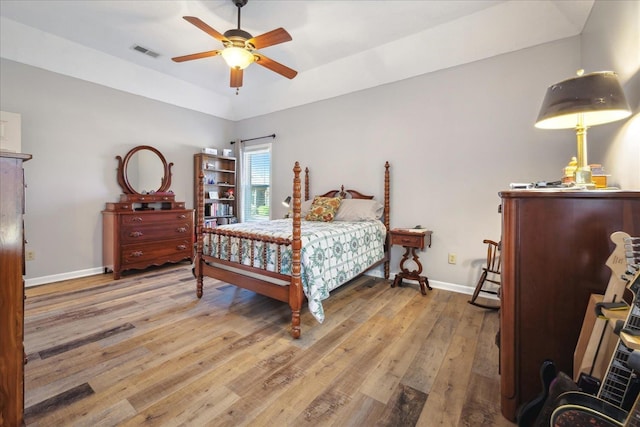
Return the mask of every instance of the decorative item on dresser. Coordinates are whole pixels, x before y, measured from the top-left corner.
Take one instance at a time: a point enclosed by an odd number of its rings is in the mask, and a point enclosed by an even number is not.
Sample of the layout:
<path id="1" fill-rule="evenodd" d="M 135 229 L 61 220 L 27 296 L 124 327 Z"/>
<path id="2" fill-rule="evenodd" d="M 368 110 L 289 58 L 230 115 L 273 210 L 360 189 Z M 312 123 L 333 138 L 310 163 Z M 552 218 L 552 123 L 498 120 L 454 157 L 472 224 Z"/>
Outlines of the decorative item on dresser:
<path id="1" fill-rule="evenodd" d="M 573 355 L 580 332 L 584 314 L 591 294 L 604 293 L 609 277 L 606 261 L 614 247 L 609 237 L 613 232 L 623 231 L 631 235 L 640 234 L 640 191 L 513 190 L 501 192 L 502 206 L 502 254 L 500 331 L 501 410 L 506 419 L 515 420 L 517 407 L 534 398 L 539 392 L 539 368 L 544 360 L 553 360 L 559 371 L 573 373 Z"/>
<path id="2" fill-rule="evenodd" d="M 112 270 L 115 279 L 119 279 L 123 271 L 131 269 L 143 269 L 149 266 L 194 259 L 193 238 L 194 234 L 193 209 L 185 209 L 185 202 L 175 202 L 175 196 L 170 189 L 172 163 L 167 164 L 163 155 L 155 148 L 148 146 L 138 146 L 129 151 L 124 159 L 118 156 L 118 181 L 123 191 L 119 202 L 107 204 L 103 214 L 103 260 L 106 272 Z"/>
<path id="3" fill-rule="evenodd" d="M 24 365 L 26 361 L 23 342 L 24 320 L 24 289 L 23 276 L 25 272 L 23 216 L 25 207 L 23 162 L 30 160 L 32 155 L 0 151 L 0 425 L 15 426 L 23 425 L 24 401 Z"/>
<path id="4" fill-rule="evenodd" d="M 578 70 L 578 76 L 563 81 L 549 86 L 542 104 L 535 126 L 542 129 L 567 129 L 572 128 L 576 130 L 577 158 L 574 174 L 576 184 L 588 188 L 597 188 L 592 178 L 592 172 L 587 159 L 587 131 L 589 127 L 624 119 L 631 116 L 632 112 L 626 99 L 616 73 L 610 71 L 606 71 L 584 74 L 584 70 Z"/>

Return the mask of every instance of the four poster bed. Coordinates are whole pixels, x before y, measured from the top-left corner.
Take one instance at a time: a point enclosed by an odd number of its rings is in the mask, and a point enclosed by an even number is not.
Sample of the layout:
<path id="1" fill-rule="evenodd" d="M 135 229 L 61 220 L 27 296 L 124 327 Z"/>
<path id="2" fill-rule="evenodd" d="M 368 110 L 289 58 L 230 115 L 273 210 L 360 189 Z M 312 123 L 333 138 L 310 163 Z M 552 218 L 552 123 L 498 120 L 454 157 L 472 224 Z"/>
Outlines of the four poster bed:
<path id="1" fill-rule="evenodd" d="M 373 268 L 383 264 L 385 279 L 389 277 L 389 244 L 388 240 L 389 220 L 389 163 L 385 162 L 384 181 L 384 203 L 354 190 L 332 190 L 310 200 L 308 167 L 305 171 L 305 186 L 304 203 L 301 199 L 300 165 L 296 161 L 293 171 L 293 218 L 233 224 L 204 229 L 204 217 L 197 218 L 197 244 L 194 274 L 197 280 L 197 297 L 202 298 L 204 277 L 211 277 L 287 303 L 292 310 L 291 334 L 295 339 L 300 337 L 300 311 L 305 298 L 312 314 L 320 323 L 325 319 L 321 301 L 329 296 L 330 291 Z M 199 212 L 204 212 L 203 188 L 199 192 Z M 201 177 L 200 186 L 204 185 Z"/>

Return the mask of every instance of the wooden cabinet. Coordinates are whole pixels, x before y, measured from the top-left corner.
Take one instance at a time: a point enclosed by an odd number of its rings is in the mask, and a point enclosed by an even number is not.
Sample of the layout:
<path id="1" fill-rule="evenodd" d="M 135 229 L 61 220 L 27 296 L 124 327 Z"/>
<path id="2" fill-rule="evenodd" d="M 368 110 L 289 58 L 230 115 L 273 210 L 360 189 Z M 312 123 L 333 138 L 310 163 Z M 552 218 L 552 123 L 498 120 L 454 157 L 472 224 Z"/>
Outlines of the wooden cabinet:
<path id="1" fill-rule="evenodd" d="M 23 340 L 24 328 L 24 287 L 23 276 L 25 272 L 23 216 L 25 207 L 23 162 L 31 159 L 31 155 L 14 153 L 0 152 L 0 425 L 19 426 L 23 424 L 24 402 L 24 369 L 25 357 Z"/>
<path id="2" fill-rule="evenodd" d="M 232 157 L 203 154 L 194 154 L 194 206 L 196 206 L 196 219 L 198 224 L 202 223 L 204 227 L 214 227 L 218 225 L 234 222 L 237 214 L 236 159 Z M 200 211 L 200 206 L 204 206 L 203 211 Z M 204 203 L 200 203 L 201 198 Z"/>
<path id="3" fill-rule="evenodd" d="M 123 271 L 131 269 L 141 269 L 154 265 L 160 265 L 171 262 L 179 262 L 185 260 L 193 261 L 194 254 L 193 241 L 194 229 L 193 210 L 187 210 L 182 203 L 177 209 L 148 211 L 118 210 L 120 203 L 107 204 L 107 208 L 103 213 L 103 257 L 105 270 L 112 270 L 115 279 L 119 279 Z"/>
<path id="4" fill-rule="evenodd" d="M 500 334 L 501 410 L 506 419 L 514 420 L 518 406 L 537 396 L 541 390 L 539 369 L 544 359 L 551 359 L 559 370 L 571 375 L 573 371 L 573 355 L 591 293 L 604 293 L 610 277 L 610 269 L 604 264 L 614 248 L 609 236 L 616 231 L 623 231 L 633 236 L 640 236 L 640 192 L 622 191 L 547 191 L 524 190 L 501 192 L 502 204 L 502 254 Z"/>

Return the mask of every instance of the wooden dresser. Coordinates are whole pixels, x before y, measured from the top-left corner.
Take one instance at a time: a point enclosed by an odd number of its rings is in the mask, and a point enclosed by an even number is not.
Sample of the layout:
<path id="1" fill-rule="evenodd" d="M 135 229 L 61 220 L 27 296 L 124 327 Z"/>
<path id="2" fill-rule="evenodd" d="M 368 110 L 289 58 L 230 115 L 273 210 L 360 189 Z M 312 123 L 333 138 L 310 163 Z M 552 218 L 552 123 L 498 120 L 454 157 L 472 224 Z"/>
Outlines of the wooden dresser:
<path id="1" fill-rule="evenodd" d="M 166 210 L 133 211 L 131 203 L 108 203 L 107 208 L 103 212 L 103 259 L 105 271 L 112 270 L 115 279 L 119 279 L 123 271 L 131 269 L 141 269 L 154 265 L 160 265 L 171 262 L 179 262 L 185 260 L 193 261 L 194 253 L 193 243 L 194 227 L 193 210 L 184 209 L 184 203 L 179 202 L 177 208 Z"/>
<path id="2" fill-rule="evenodd" d="M 614 248 L 609 236 L 616 231 L 623 231 L 633 236 L 640 236 L 640 192 L 620 191 L 550 191 L 523 190 L 501 192 L 502 206 L 502 253 L 500 337 L 501 407 L 503 416 L 515 421 L 517 408 L 538 395 L 541 390 L 539 369 L 544 359 L 551 359 L 559 370 L 573 375 L 573 355 L 591 293 L 604 293 L 612 271 L 604 264 Z"/>
<path id="3" fill-rule="evenodd" d="M 23 426 L 24 398 L 24 365 L 26 361 L 23 342 L 24 326 L 24 285 L 23 276 L 25 272 L 23 216 L 25 207 L 23 162 L 31 159 L 31 155 L 15 153 L 0 152 L 0 426 Z"/>
<path id="4" fill-rule="evenodd" d="M 106 272 L 112 270 L 115 279 L 119 279 L 123 271 L 133 269 L 142 269 L 150 266 L 186 260 L 194 261 L 194 217 L 192 209 L 185 209 L 185 203 L 175 201 L 175 195 L 170 189 L 172 163 L 168 163 L 162 154 L 153 147 L 144 145 L 135 147 L 128 152 L 124 158 L 117 156 L 118 164 L 117 180 L 123 191 L 119 203 L 106 203 L 106 208 L 103 212 L 103 262 Z"/>

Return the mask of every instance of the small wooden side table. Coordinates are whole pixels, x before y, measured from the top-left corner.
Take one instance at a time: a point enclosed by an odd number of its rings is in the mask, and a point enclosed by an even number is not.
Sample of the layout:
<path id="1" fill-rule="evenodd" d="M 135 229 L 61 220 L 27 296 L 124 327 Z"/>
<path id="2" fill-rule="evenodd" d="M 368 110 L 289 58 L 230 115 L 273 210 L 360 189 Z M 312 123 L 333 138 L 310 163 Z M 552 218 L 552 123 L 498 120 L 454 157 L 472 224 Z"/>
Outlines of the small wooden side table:
<path id="1" fill-rule="evenodd" d="M 429 248 L 431 245 L 431 239 L 432 231 L 424 229 L 408 228 L 395 228 L 390 230 L 391 241 L 391 245 L 400 245 L 405 248 L 405 252 L 400 263 L 400 272 L 396 275 L 391 287 L 402 286 L 402 279 L 414 280 L 419 282 L 422 294 L 426 296 L 426 289 L 431 290 L 427 277 L 421 275 L 423 268 L 416 250 L 424 250 L 426 244 Z M 417 266 L 417 270 L 410 271 L 406 268 L 405 264 L 409 259 L 411 255 L 413 261 Z"/>

